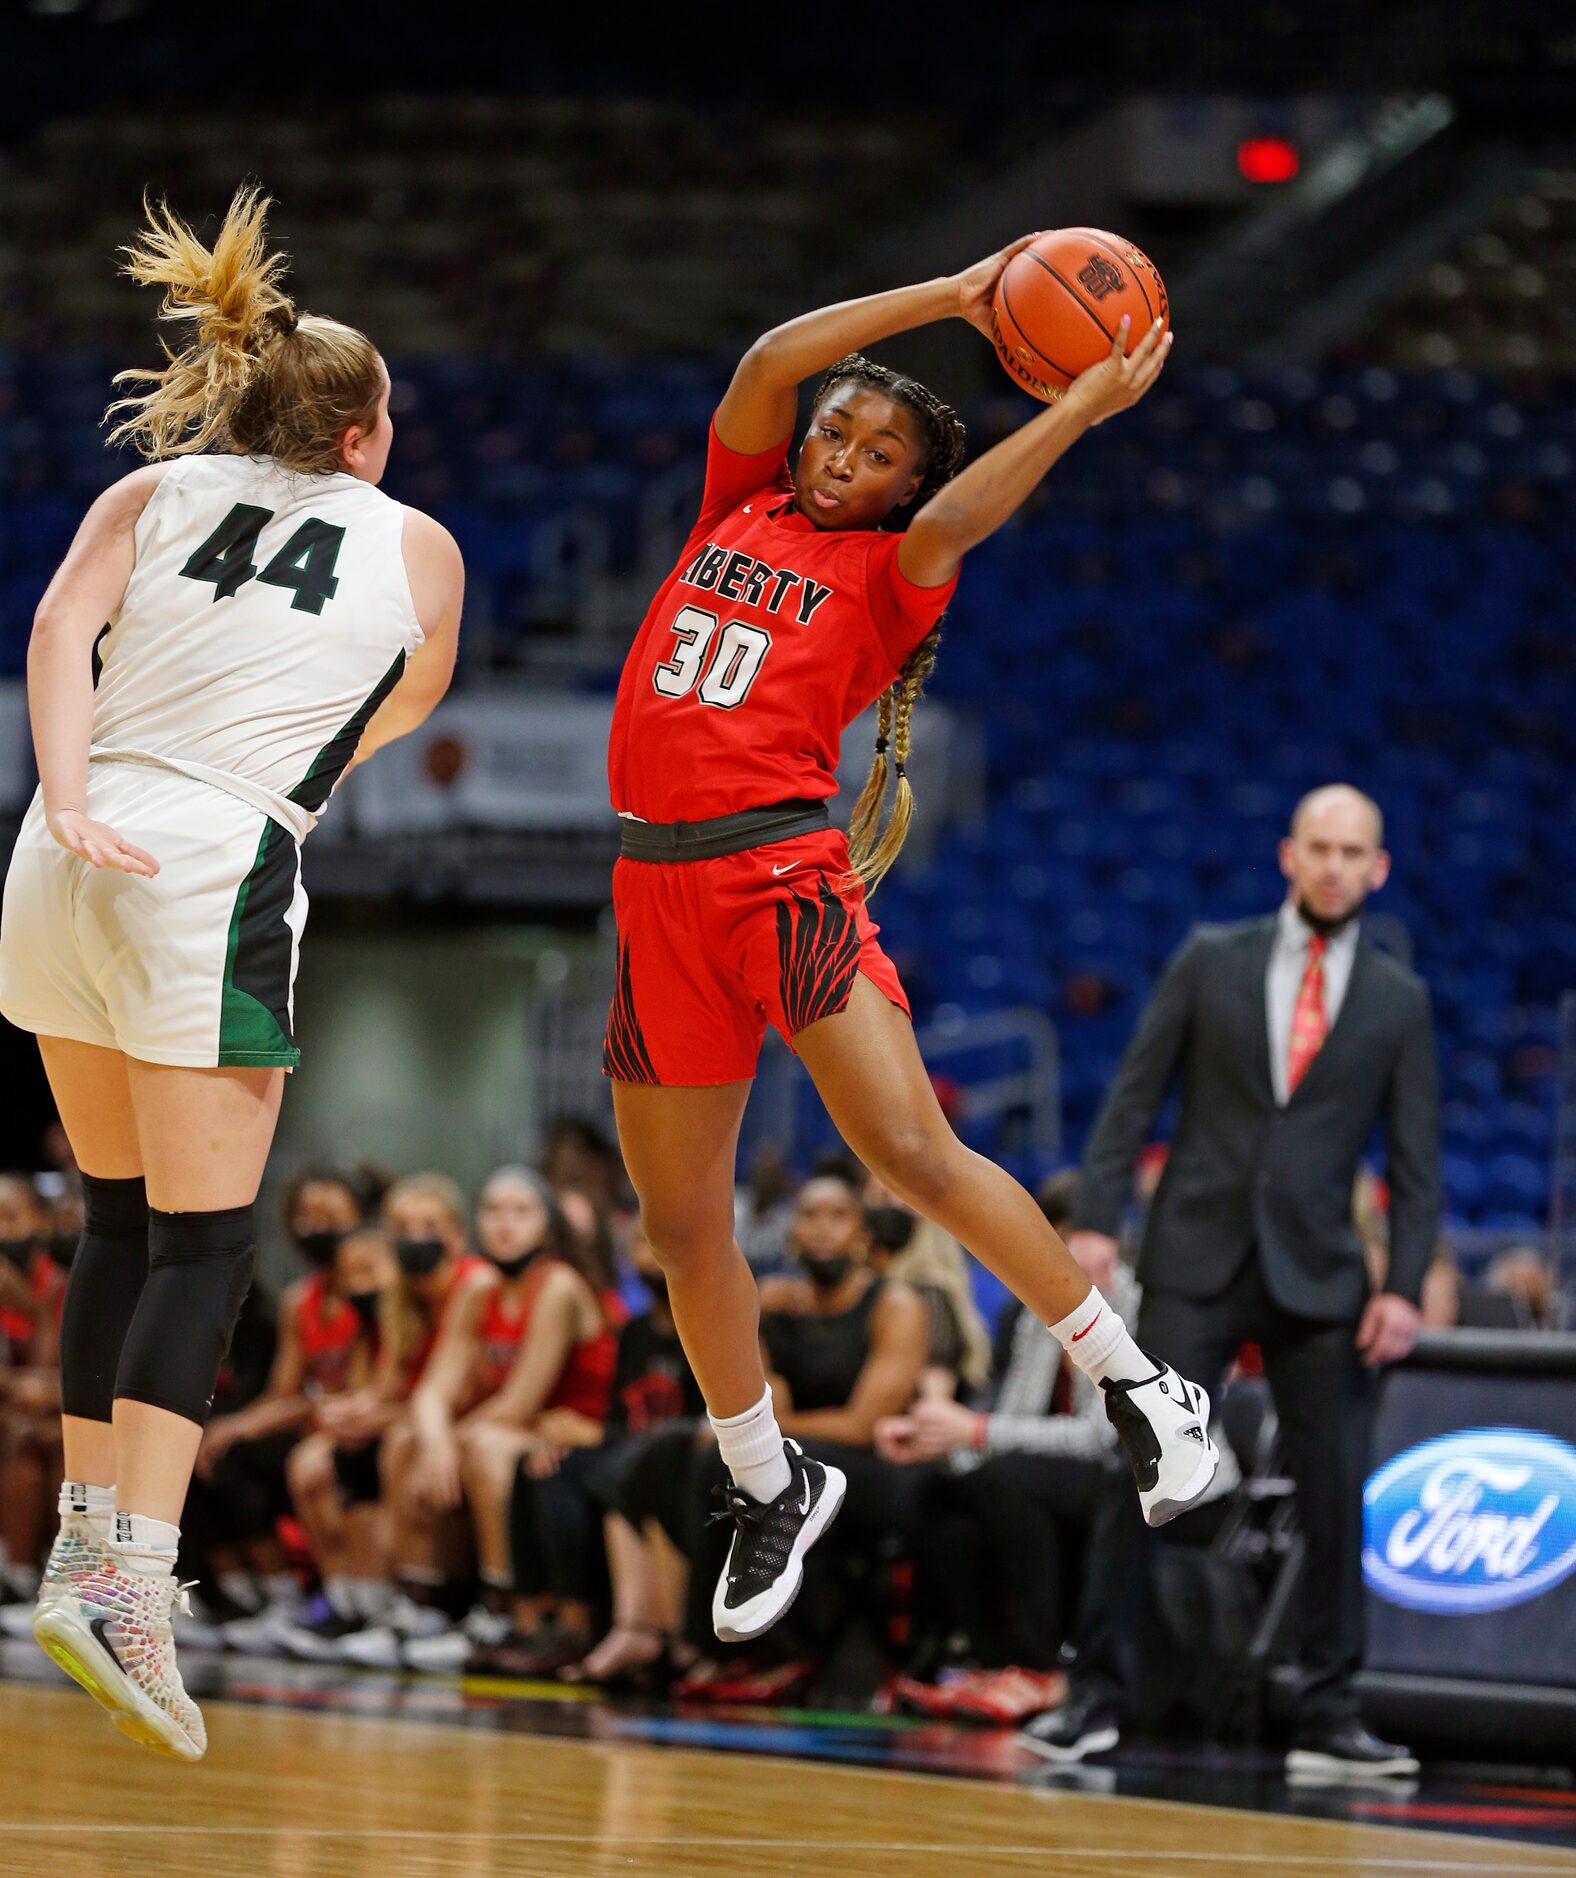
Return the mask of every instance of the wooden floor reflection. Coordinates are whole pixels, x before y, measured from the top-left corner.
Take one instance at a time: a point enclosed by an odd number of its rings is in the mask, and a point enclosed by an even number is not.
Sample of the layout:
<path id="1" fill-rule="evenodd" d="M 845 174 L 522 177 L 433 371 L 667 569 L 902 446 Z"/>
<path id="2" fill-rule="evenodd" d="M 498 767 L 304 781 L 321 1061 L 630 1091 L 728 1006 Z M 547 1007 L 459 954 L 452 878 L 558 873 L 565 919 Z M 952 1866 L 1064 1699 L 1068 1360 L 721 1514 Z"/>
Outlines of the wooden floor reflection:
<path id="1" fill-rule="evenodd" d="M 409 1878 L 572 1878 L 632 1873 L 787 1878 L 853 1873 L 859 1878 L 964 1878 L 992 1872 L 1168 1876 L 1267 1873 L 1280 1878 L 1441 1873 L 1576 1873 L 1576 1853 L 1373 1827 L 667 1748 L 592 1743 L 210 1704 L 210 1757 L 193 1770 L 129 1745 L 87 1699 L 73 1691 L 0 1684 L 0 1870 L 10 1878 Z"/>

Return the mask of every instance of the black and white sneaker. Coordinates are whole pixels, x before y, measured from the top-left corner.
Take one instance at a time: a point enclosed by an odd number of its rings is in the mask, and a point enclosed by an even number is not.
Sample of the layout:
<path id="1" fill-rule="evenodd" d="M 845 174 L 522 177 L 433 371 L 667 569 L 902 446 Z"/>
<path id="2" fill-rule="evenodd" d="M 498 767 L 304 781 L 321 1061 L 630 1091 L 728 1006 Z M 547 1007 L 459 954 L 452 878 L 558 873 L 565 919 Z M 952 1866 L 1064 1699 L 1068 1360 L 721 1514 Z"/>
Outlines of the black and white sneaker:
<path id="1" fill-rule="evenodd" d="M 1409 1778 L 1419 1774 L 1419 1761 L 1409 1750 L 1376 1737 L 1356 1718 L 1324 1728 L 1300 1731 L 1284 1762 L 1288 1777 L 1311 1782 L 1351 1780 Z"/>
<path id="2" fill-rule="evenodd" d="M 1046 1759 L 1059 1764 L 1070 1764 L 1117 1747 L 1120 1736 L 1120 1717 L 1118 1707 L 1104 1688 L 1071 1681 L 1062 1704 L 1033 1718 L 1017 1733 L 1020 1744 Z"/>
<path id="3" fill-rule="evenodd" d="M 1136 1481 L 1146 1522 L 1152 1527 L 1162 1526 L 1196 1502 L 1209 1486 L 1219 1464 L 1219 1453 L 1208 1431 L 1210 1404 L 1207 1393 L 1152 1357 L 1158 1363 L 1154 1375 L 1135 1381 L 1101 1380 L 1108 1416 L 1124 1447 Z"/>
<path id="4" fill-rule="evenodd" d="M 277 1647 L 294 1660 L 318 1663 L 342 1661 L 342 1646 L 349 1637 L 359 1634 L 368 1624 L 364 1615 L 339 1610 L 324 1596 L 320 1596 L 279 1628 Z"/>
<path id="5" fill-rule="evenodd" d="M 804 1556 L 839 1513 L 846 1491 L 846 1477 L 840 1470 L 805 1457 L 795 1442 L 785 1439 L 784 1452 L 791 1471 L 789 1484 L 772 1503 L 762 1503 L 732 1483 L 714 1490 L 725 1504 L 711 1521 L 731 1520 L 737 1528 L 712 1600 L 716 1635 L 724 1642 L 745 1642 L 762 1634 L 786 1614 L 802 1585 Z"/>

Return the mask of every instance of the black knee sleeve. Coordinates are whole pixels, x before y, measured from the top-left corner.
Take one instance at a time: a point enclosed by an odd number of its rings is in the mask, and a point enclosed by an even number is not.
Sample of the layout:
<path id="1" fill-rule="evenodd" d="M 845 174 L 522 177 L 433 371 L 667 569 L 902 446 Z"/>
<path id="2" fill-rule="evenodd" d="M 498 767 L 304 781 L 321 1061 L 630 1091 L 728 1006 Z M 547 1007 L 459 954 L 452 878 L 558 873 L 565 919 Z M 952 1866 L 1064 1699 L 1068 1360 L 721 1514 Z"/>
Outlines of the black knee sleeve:
<path id="1" fill-rule="evenodd" d="M 149 1275 L 125 1341 L 115 1385 L 115 1397 L 140 1401 L 205 1425 L 218 1376 L 251 1281 L 254 1259 L 252 1206 L 174 1214 L 149 1210 Z"/>
<path id="2" fill-rule="evenodd" d="M 149 1214 L 143 1177 L 113 1180 L 83 1175 L 85 1226 L 70 1272 L 60 1326 L 61 1407 L 66 1415 L 106 1423 L 111 1421 L 116 1376 L 124 1344 L 147 1278 L 149 1259 Z"/>

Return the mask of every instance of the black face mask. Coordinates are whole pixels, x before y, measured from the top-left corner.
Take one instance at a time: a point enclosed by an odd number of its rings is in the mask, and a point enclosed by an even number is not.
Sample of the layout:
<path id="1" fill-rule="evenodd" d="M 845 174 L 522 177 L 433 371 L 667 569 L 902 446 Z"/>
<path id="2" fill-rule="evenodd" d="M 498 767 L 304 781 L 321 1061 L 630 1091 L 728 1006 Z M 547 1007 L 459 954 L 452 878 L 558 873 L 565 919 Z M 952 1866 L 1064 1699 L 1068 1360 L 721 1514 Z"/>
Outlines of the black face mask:
<path id="1" fill-rule="evenodd" d="M 369 1331 L 376 1325 L 378 1318 L 381 1292 L 376 1290 L 346 1294 L 346 1300 L 357 1313 L 362 1329 Z"/>
<path id="2" fill-rule="evenodd" d="M 69 1269 L 76 1255 L 80 1240 L 80 1234 L 58 1232 L 51 1235 L 48 1244 L 49 1254 L 56 1265 L 62 1269 Z"/>
<path id="3" fill-rule="evenodd" d="M 490 1260 L 505 1279 L 511 1281 L 519 1278 L 540 1254 L 542 1249 L 538 1247 L 507 1260 L 488 1254 Z"/>
<path id="4" fill-rule="evenodd" d="M 866 1224 L 874 1246 L 878 1250 L 895 1254 L 905 1249 L 913 1238 L 917 1223 L 916 1216 L 896 1204 L 869 1207 L 866 1212 Z"/>
<path id="5" fill-rule="evenodd" d="M 322 1269 L 332 1264 L 345 1235 L 342 1231 L 335 1229 L 321 1229 L 299 1232 L 294 1235 L 296 1243 L 302 1254 L 312 1266 Z"/>
<path id="6" fill-rule="evenodd" d="M 396 1257 L 403 1272 L 409 1277 L 423 1277 L 431 1274 L 443 1260 L 446 1249 L 444 1242 L 438 1239 L 406 1238 L 402 1237 L 395 1240 Z"/>
<path id="7" fill-rule="evenodd" d="M 827 1257 L 804 1258 L 800 1261 L 811 1283 L 819 1290 L 831 1291 L 842 1283 L 852 1268 L 854 1262 L 852 1256 L 846 1253 Z"/>
<path id="8" fill-rule="evenodd" d="M 0 1257 L 5 1259 L 20 1270 L 26 1270 L 31 1262 L 37 1242 L 32 1236 L 12 1239 L 0 1239 Z"/>

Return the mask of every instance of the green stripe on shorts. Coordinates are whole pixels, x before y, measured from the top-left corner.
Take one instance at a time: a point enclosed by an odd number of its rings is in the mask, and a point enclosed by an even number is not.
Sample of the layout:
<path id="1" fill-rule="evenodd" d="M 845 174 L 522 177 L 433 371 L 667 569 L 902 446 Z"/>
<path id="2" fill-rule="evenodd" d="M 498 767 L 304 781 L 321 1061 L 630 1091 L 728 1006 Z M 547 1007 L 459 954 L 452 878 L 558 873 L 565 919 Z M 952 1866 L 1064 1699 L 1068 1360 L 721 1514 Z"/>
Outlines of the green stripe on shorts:
<path id="1" fill-rule="evenodd" d="M 297 1067 L 301 1056 L 289 1032 L 292 937 L 286 918 L 294 893 L 298 851 L 291 833 L 267 817 L 253 865 L 239 887 L 230 923 L 221 1006 L 217 1066 Z"/>

